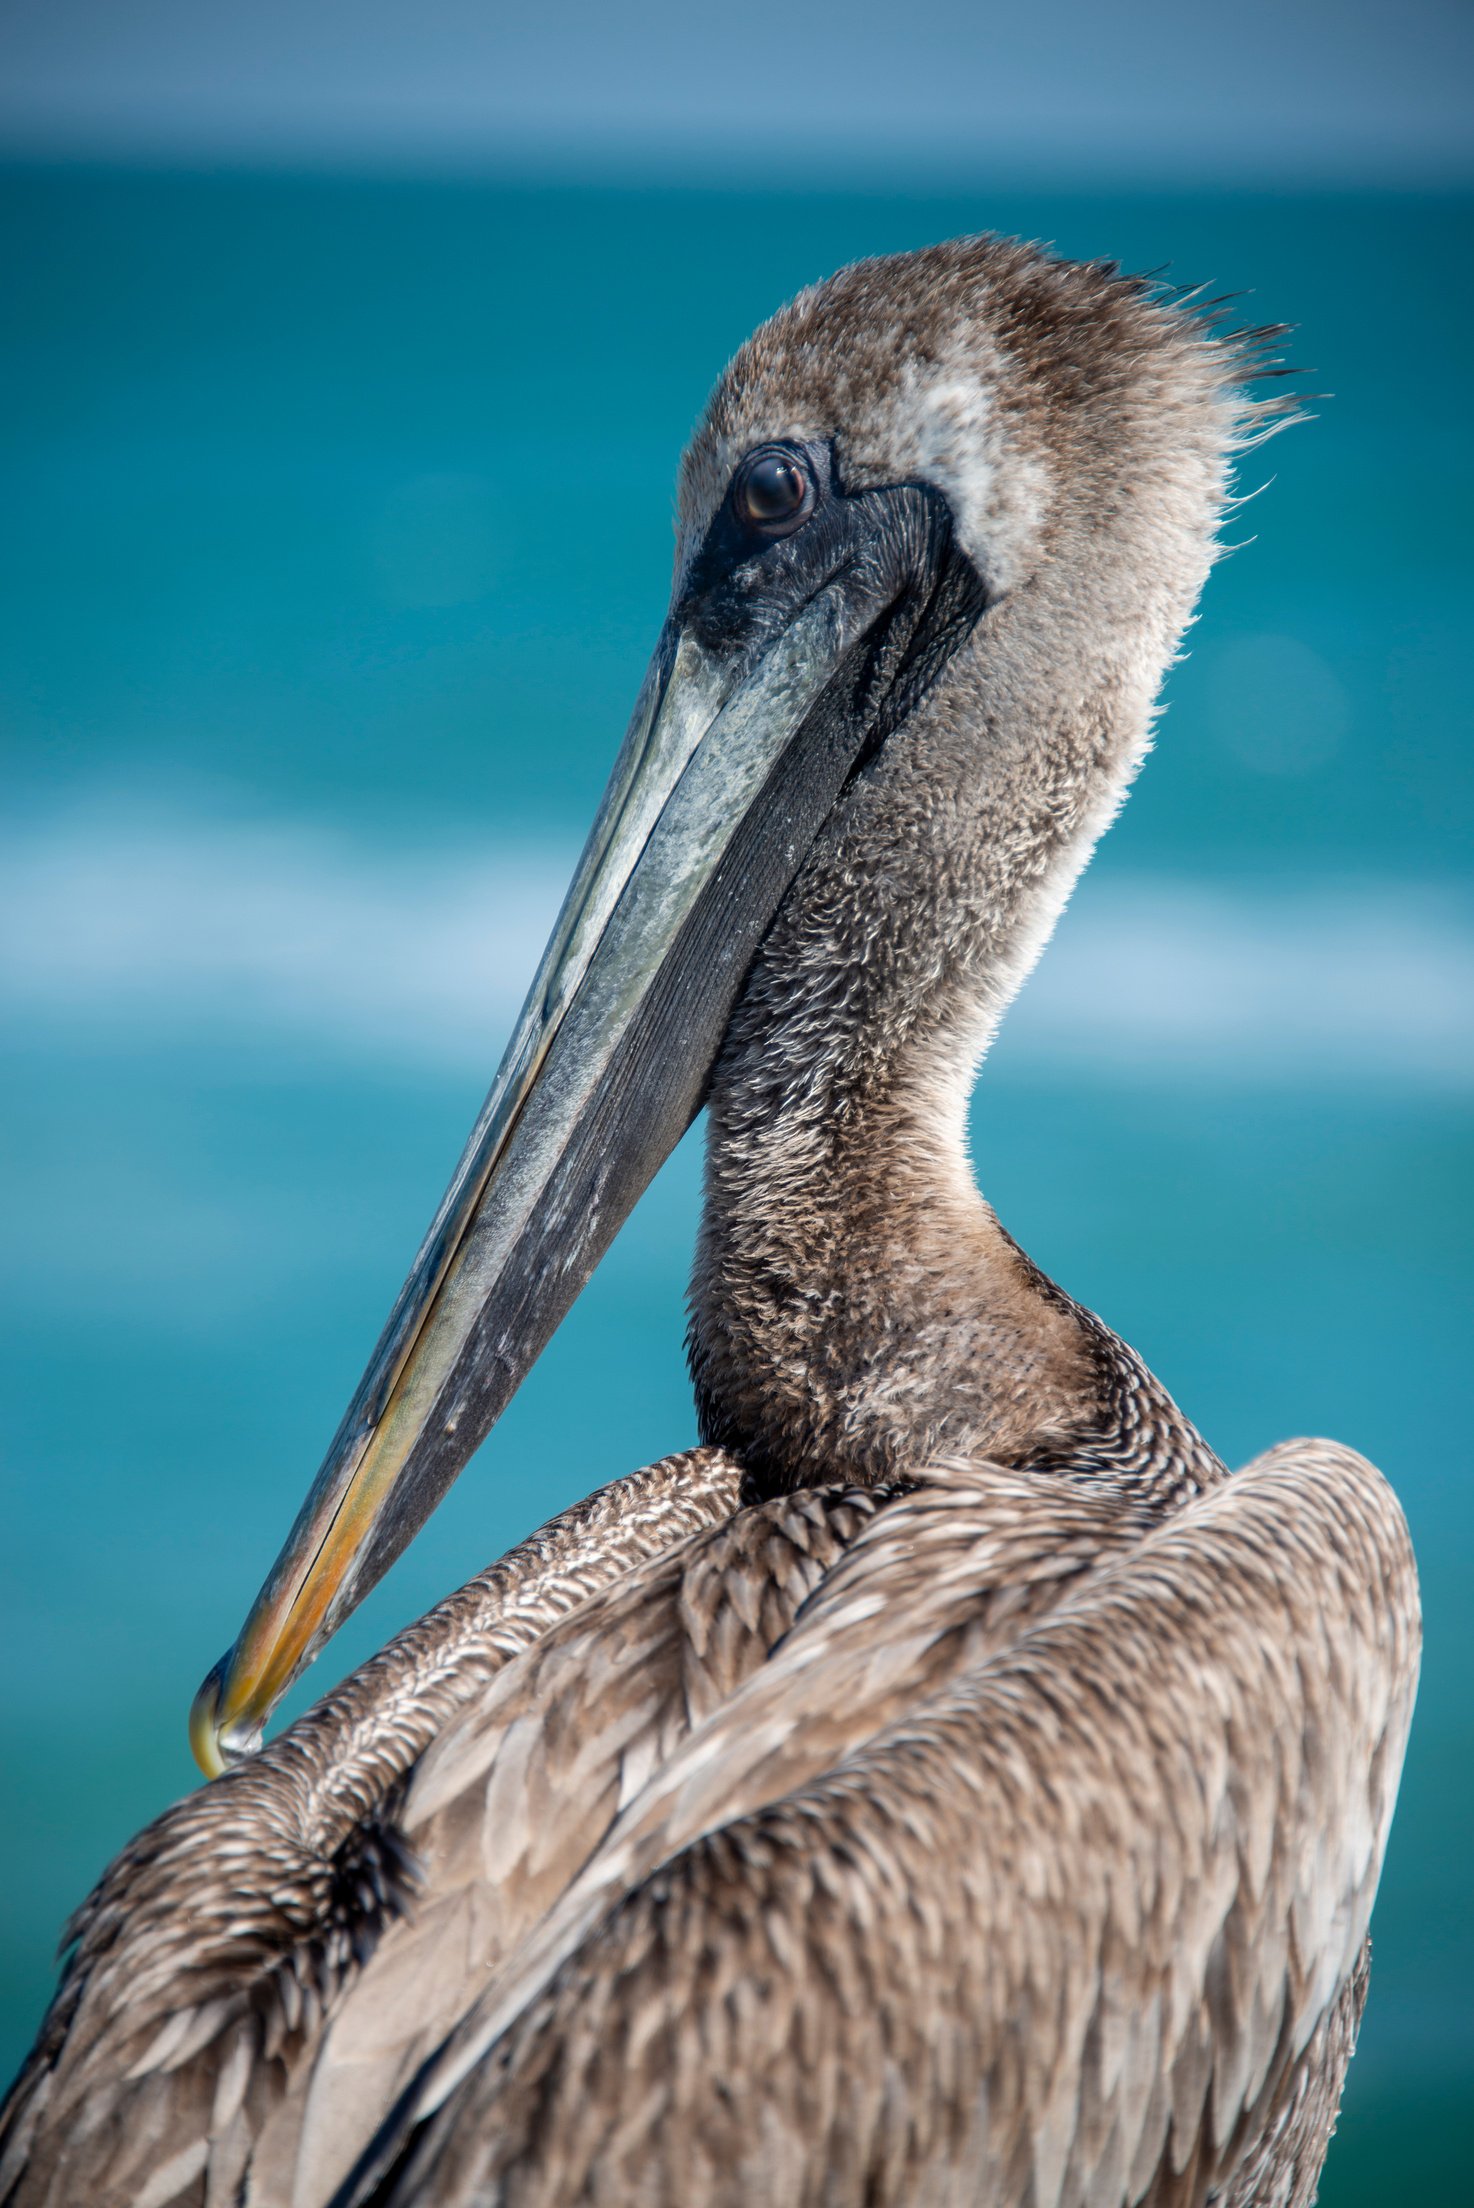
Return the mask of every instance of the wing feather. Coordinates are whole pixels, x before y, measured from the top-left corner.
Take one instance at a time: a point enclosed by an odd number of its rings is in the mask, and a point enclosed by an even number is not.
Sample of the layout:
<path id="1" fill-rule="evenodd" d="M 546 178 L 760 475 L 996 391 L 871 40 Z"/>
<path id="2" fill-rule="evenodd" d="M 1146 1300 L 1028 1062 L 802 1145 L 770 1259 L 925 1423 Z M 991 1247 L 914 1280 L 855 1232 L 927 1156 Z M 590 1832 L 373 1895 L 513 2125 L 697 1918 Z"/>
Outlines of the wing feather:
<path id="1" fill-rule="evenodd" d="M 1086 1526 L 1078 1491 L 1041 1510 L 1038 1477 L 960 1472 L 891 1507 L 852 1544 L 773 1656 L 674 1755 L 623 1817 L 515 1964 L 469 2013 L 405 2097 L 343 2199 L 544 2208 L 635 2199 L 655 2204 L 1027 2201 L 1040 2208 L 1202 2201 L 1279 2140 L 1285 2202 L 1309 2199 L 1354 2028 L 1365 1936 L 1415 1689 L 1419 1606 L 1405 1523 L 1385 1481 L 1351 1452 L 1304 1442 L 1276 1451 L 1149 1531 Z M 1058 1572 L 1072 1530 L 1089 1562 Z M 1029 1527 L 1043 1587 L 1027 1601 Z"/>
<path id="2" fill-rule="evenodd" d="M 566 1511 L 396 1639 L 250 1762 L 170 1808 L 121 1853 L 66 1931 L 72 1952 L 33 2051 L 0 2112 L 0 2202 L 27 2208 L 133 2208 L 147 2186 L 163 2207 L 216 2196 L 234 2199 L 250 2150 L 343 1992 L 414 1898 L 417 1873 L 394 1822 L 405 1773 L 451 1716 L 552 1626 L 635 1565 L 728 1516 L 736 1508 L 740 1472 L 719 1450 L 699 1450 L 661 1461 Z M 210 2156 L 235 2175 L 217 2185 Z"/>
<path id="3" fill-rule="evenodd" d="M 387 1931 L 369 1968 L 345 1992 L 253 2149 L 246 2199 L 263 2203 L 320 2203 L 342 2180 L 394 2098 L 583 1868 L 621 1812 L 680 1744 L 696 1718 L 762 1664 L 806 1597 L 887 1500 L 885 1493 L 835 1489 L 782 1497 L 749 1509 L 636 1570 L 548 1632 L 519 1662 L 498 1674 L 429 1748 L 413 1773 L 399 1813 L 399 1828 L 421 1868 L 427 1901 Z M 347 2073 L 364 2080 L 362 2093 L 343 2087 Z"/>

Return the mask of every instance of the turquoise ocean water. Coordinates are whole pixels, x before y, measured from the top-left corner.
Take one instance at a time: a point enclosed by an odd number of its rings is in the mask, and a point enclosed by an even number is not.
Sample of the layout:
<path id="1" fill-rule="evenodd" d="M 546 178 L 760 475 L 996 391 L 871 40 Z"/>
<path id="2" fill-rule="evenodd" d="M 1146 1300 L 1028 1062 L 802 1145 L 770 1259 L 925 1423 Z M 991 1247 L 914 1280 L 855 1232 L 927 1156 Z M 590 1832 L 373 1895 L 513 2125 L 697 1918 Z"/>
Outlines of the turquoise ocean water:
<path id="1" fill-rule="evenodd" d="M 1294 1432 L 1333 1432 L 1379 1460 L 1407 1502 L 1428 1606 L 1425 1684 L 1378 1914 L 1372 2002 L 1324 2201 L 1454 2200 L 1474 2055 L 1469 1410 L 1471 814 L 1468 203 L 1410 196 L 1060 195 L 994 186 L 865 195 L 32 171 L 3 174 L 0 915 L 4 1521 L 0 1539 L 0 2069 L 19 2058 L 45 1999 L 60 1920 L 135 1826 L 192 1782 L 182 1723 L 197 1678 L 232 1635 L 336 1421 L 489 1078 L 563 866 L 594 804 L 665 604 L 673 465 L 712 376 L 746 331 L 802 282 L 853 256 L 991 225 L 1239 293 L 1246 319 L 1291 319 L 1318 417 L 1251 459 L 1235 554 L 1215 573 L 1152 760 L 979 1087 L 974 1129 L 983 1185 L 1032 1254 L 1136 1344 L 1231 1462 Z M 699 1157 L 689 1142 L 665 1172 L 493 1439 L 414 1550 L 322 1661 L 316 1685 L 568 1499 L 693 1437 L 680 1346 Z M 1178 961 L 1182 1018 L 1151 1029 L 1154 990 Z M 1046 996 L 1053 961 L 1075 995 Z"/>

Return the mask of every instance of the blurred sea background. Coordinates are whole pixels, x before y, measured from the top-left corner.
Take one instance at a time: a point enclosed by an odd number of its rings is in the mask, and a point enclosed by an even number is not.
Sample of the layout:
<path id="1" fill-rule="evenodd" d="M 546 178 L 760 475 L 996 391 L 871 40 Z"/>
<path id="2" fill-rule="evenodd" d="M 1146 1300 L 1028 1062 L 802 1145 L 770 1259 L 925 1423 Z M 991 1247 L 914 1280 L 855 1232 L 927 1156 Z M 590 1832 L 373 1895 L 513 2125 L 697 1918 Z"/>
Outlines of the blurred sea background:
<path id="1" fill-rule="evenodd" d="M 1046 54 L 1038 116 L 984 162 L 905 145 L 867 165 L 861 121 L 806 166 L 666 131 L 657 160 L 608 132 L 547 146 L 508 127 L 440 161 L 311 116 L 311 74 L 278 73 L 292 128 L 234 137 L 185 81 L 152 137 L 104 35 L 72 110 L 56 27 L 54 14 L 19 9 L 31 76 L 0 97 L 1 316 L 0 919 L 4 1532 L 0 1542 L 0 2071 L 19 2061 L 46 2000 L 59 1925 L 120 1843 L 193 1779 L 183 1721 L 196 1681 L 233 1634 L 317 1464 L 481 1099 L 607 771 L 666 602 L 673 468 L 711 380 L 740 338 L 799 285 L 850 258 L 990 226 L 1238 295 L 1241 320 L 1288 320 L 1315 418 L 1246 459 L 1243 508 L 1170 688 L 1157 748 L 984 1070 L 973 1117 L 981 1182 L 1030 1253 L 1134 1343 L 1231 1463 L 1293 1433 L 1330 1432 L 1379 1461 L 1406 1502 L 1428 1614 L 1424 1686 L 1377 1916 L 1372 2001 L 1321 2197 L 1327 2205 L 1464 2198 L 1474 2035 L 1469 1418 L 1474 957 L 1471 831 L 1471 199 L 1445 123 L 1389 152 L 1348 123 L 1326 158 L 1273 161 L 1179 115 L 1156 159 L 1105 161 L 1072 109 L 1050 121 Z M 680 1341 L 699 1180 L 699 1129 L 664 1172 L 478 1461 L 307 1682 L 314 1692 L 561 1504 L 695 1437 Z M 134 9 L 134 26 L 182 24 L 163 2 Z"/>

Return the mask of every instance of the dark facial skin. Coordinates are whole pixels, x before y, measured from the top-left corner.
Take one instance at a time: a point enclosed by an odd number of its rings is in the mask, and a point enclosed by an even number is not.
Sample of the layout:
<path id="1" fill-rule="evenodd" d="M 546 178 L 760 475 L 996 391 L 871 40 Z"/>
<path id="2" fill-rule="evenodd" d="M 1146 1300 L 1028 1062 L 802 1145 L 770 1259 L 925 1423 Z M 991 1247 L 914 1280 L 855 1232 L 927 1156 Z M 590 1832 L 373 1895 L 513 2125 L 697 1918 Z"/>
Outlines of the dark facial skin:
<path id="1" fill-rule="evenodd" d="M 709 650 L 760 656 L 820 591 L 837 582 L 884 606 L 869 634 L 862 663 L 851 678 L 852 726 L 863 732 L 851 770 L 858 773 L 921 698 L 989 603 L 984 584 L 955 540 L 946 499 L 929 485 L 909 485 L 847 494 L 840 483 L 831 444 L 762 445 L 740 463 L 673 608 L 672 626 L 689 631 Z"/>

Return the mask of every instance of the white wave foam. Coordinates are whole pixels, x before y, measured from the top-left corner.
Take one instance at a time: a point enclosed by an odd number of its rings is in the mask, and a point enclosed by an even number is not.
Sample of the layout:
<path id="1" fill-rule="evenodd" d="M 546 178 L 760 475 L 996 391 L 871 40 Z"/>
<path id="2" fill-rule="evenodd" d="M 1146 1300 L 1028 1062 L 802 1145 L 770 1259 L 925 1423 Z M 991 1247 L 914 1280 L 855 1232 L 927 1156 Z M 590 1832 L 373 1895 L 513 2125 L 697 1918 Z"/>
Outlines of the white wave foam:
<path id="1" fill-rule="evenodd" d="M 0 842 L 0 1009 L 10 1023 L 87 1043 L 235 1039 L 408 1065 L 489 1071 L 533 970 L 571 868 L 572 849 L 477 846 L 380 847 L 291 821 L 104 810 L 35 822 Z M 1474 1085 L 1474 908 L 1461 894 L 1389 878 L 1299 888 L 1208 886 L 1166 877 L 1110 875 L 1088 877 L 998 1042 L 999 1072 L 1055 1065 L 1107 1077 L 1252 1082 L 1353 1078 L 1424 1088 Z"/>

